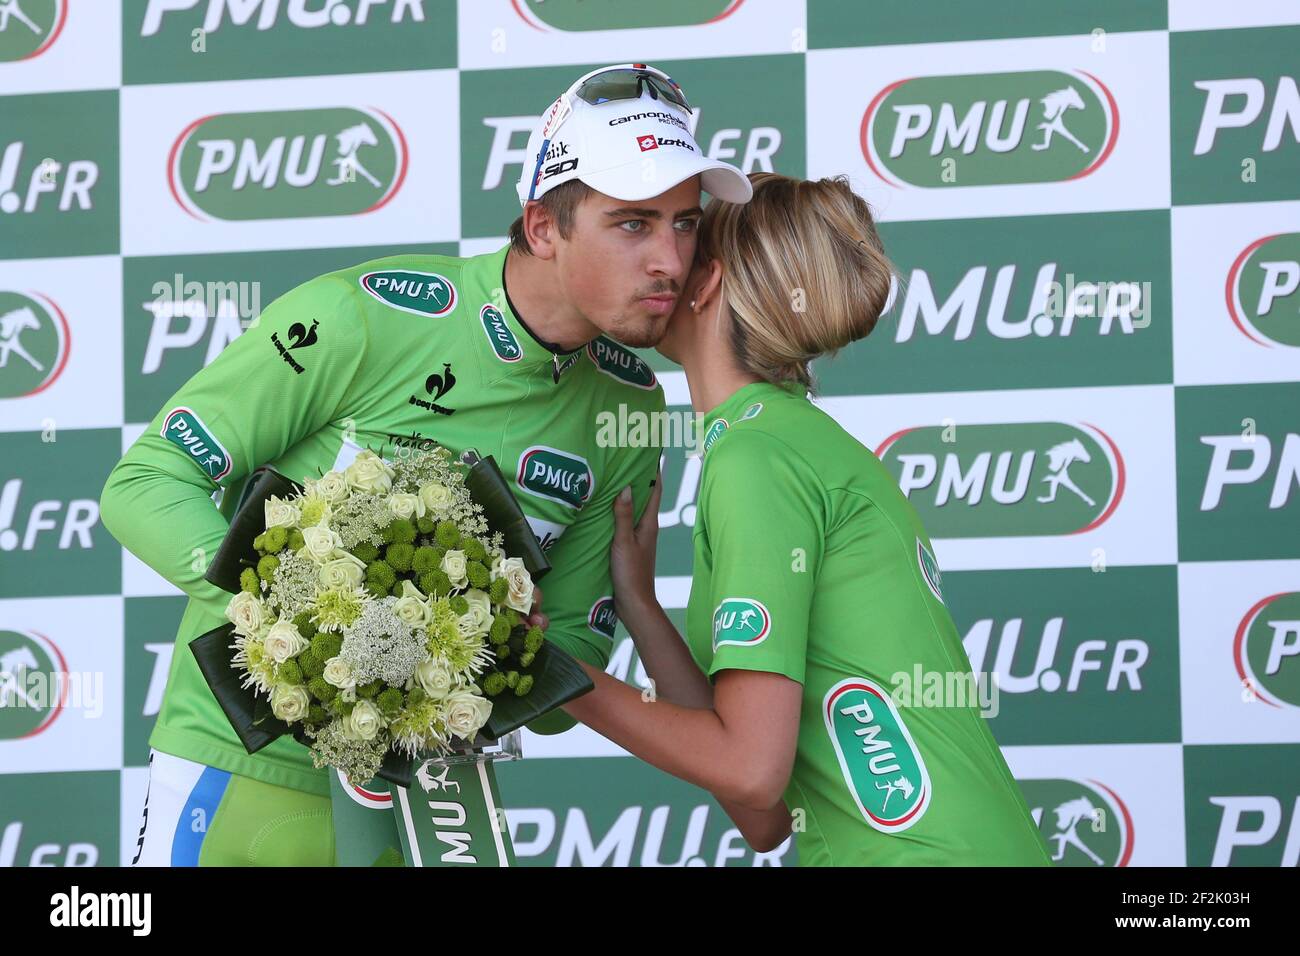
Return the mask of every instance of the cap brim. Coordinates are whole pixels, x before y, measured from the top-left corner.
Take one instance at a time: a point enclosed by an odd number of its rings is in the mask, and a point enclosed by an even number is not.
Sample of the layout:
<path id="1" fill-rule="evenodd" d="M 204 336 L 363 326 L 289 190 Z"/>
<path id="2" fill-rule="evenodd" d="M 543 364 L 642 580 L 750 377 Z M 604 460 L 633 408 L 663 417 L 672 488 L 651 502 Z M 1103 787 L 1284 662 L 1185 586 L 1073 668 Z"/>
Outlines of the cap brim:
<path id="1" fill-rule="evenodd" d="M 608 169 L 575 176 L 597 191 L 623 201 L 639 201 L 655 197 L 674 188 L 682 182 L 696 175 L 701 176 L 701 190 L 724 202 L 745 203 L 752 199 L 753 189 L 749 179 L 736 168 L 726 163 L 701 157 L 683 157 L 676 161 L 657 163 L 655 176 L 646 178 L 639 174 L 628 175 L 628 166 L 640 168 L 640 161 Z"/>

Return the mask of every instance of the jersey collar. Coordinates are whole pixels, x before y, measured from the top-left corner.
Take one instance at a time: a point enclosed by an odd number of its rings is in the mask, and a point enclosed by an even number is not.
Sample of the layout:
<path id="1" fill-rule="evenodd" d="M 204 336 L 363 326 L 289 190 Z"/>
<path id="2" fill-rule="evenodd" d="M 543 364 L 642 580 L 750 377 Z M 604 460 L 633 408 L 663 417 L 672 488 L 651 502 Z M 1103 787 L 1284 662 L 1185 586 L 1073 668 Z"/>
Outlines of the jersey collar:
<path id="1" fill-rule="evenodd" d="M 551 384 L 561 384 L 570 370 L 578 365 L 584 346 L 565 351 L 537 336 L 517 314 L 505 285 L 504 274 L 505 261 L 510 247 L 508 243 L 496 252 L 471 258 L 464 267 L 470 279 L 467 284 L 482 301 L 475 300 L 478 322 L 482 327 L 481 334 L 485 368 L 485 380 L 489 385 L 512 375 L 545 376 Z"/>

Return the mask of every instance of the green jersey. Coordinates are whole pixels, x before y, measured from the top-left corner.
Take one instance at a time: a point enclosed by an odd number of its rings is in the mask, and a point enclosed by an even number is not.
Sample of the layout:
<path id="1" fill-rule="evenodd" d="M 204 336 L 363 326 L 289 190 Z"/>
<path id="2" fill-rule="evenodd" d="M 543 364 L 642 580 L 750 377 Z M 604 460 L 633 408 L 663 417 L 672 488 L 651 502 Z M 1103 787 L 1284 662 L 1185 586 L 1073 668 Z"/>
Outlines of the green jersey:
<path id="1" fill-rule="evenodd" d="M 970 675 L 970 663 L 943 600 L 939 572 L 920 518 L 877 458 L 796 389 L 755 382 L 742 388 L 705 416 L 704 458 L 694 538 L 694 570 L 687 616 L 688 639 L 694 658 L 710 677 L 730 668 L 779 673 L 803 685 L 796 758 L 784 799 L 794 815 L 800 865 L 1049 865 L 1047 849 L 987 724 L 969 697 L 937 707 L 894 696 L 897 674 Z"/>
<path id="2" fill-rule="evenodd" d="M 537 339 L 512 309 L 503 285 L 506 249 L 469 259 L 416 255 L 382 259 L 315 278 L 275 300 L 247 330 L 173 396 L 110 474 L 101 498 L 102 521 L 124 546 L 190 596 L 180 625 L 163 703 L 149 743 L 158 750 L 273 784 L 327 795 L 326 771 L 313 769 L 307 749 L 286 737 L 251 756 L 241 746 L 186 647 L 190 639 L 221 624 L 230 595 L 202 579 L 207 560 L 219 549 L 246 475 L 266 464 L 296 481 L 346 467 L 363 447 L 389 459 L 437 443 L 457 453 L 471 447 L 497 460 L 553 567 L 541 584 L 552 643 L 595 666 L 606 666 L 615 626 L 608 561 L 613 532 L 612 499 L 631 484 L 637 512 L 645 508 L 659 463 L 659 448 L 620 448 L 600 441 L 602 413 L 663 411 L 663 393 L 652 371 L 635 354 L 603 337 L 565 354 Z M 531 726 L 541 732 L 557 732 L 574 723 L 560 710 Z"/>

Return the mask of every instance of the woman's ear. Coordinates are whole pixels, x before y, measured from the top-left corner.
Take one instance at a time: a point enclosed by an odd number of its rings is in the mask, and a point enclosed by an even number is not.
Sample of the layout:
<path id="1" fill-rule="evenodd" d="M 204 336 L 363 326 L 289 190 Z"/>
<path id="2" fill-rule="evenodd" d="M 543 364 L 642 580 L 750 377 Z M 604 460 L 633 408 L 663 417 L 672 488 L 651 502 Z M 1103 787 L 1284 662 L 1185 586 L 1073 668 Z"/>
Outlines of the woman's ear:
<path id="1" fill-rule="evenodd" d="M 697 315 L 702 315 L 714 307 L 720 294 L 722 274 L 722 265 L 719 260 L 713 259 L 699 270 L 700 275 L 691 293 L 692 309 Z"/>

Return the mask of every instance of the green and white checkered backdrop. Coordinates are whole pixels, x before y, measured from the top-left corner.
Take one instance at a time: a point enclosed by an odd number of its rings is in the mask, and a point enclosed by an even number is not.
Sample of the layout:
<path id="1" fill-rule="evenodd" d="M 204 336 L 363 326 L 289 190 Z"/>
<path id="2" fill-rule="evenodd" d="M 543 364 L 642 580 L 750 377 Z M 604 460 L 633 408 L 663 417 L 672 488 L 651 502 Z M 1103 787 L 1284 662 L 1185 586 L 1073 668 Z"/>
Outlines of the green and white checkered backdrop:
<path id="1" fill-rule="evenodd" d="M 1300 6 L 1281 0 L 658 0 L 4 0 L 0 23 L 0 672 L 0 865 L 129 862 L 147 780 L 147 747 L 185 598 L 116 544 L 98 521 L 97 496 L 112 465 L 169 396 L 275 297 L 316 274 L 401 250 L 469 255 L 497 247 L 518 209 L 514 191 L 531 122 L 574 77 L 601 63 L 649 60 L 678 78 L 698 107 L 694 131 L 702 148 L 743 168 L 814 177 L 844 173 L 872 204 L 904 282 L 875 334 L 819 366 L 823 405 L 887 463 L 920 511 L 935 542 L 949 603 L 976 671 L 997 673 L 1001 692 L 992 727 L 1061 865 L 1296 865 L 1300 850 L 1300 41 Z M 757 865 L 794 862 L 793 849 L 756 857 L 707 794 L 663 775 L 581 728 L 554 738 L 525 738 L 526 759 L 502 768 L 502 792 L 522 864 Z M 666 607 L 685 607 L 699 460 L 666 452 L 659 589 Z M 645 676 L 621 632 L 609 670 L 636 684 Z M 689 401 L 681 371 L 653 356 L 672 406 Z M 64 671 L 67 698 L 41 693 L 32 673 Z"/>

